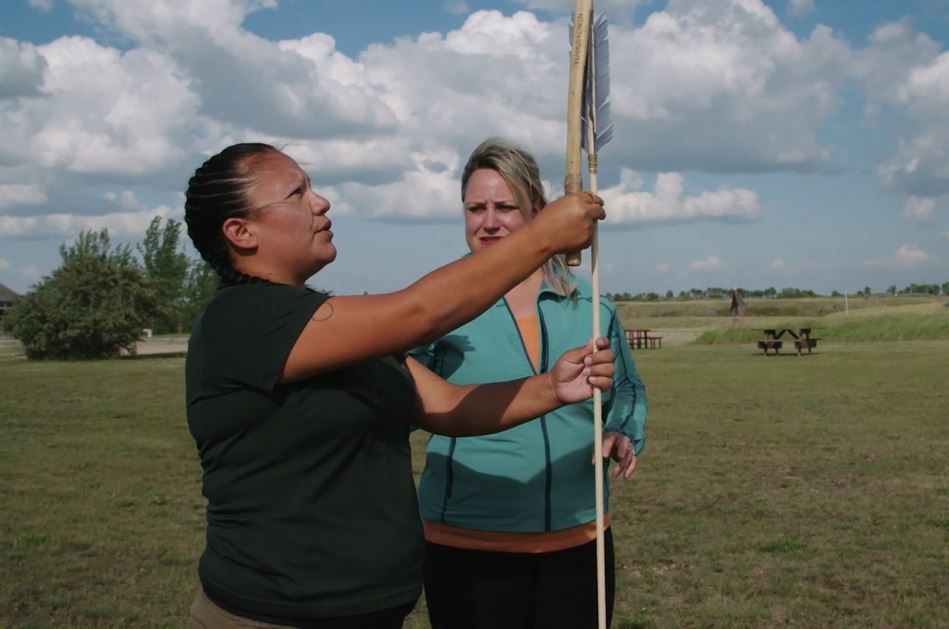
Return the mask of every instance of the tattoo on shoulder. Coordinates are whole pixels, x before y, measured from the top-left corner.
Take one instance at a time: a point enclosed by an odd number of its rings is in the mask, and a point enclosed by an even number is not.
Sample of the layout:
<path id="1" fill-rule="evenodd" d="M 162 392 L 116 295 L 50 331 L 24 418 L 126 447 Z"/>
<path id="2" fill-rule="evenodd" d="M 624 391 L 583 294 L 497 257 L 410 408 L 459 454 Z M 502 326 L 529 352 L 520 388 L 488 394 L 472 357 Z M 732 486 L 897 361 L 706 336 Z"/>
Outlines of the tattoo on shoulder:
<path id="1" fill-rule="evenodd" d="M 334 313 L 334 308 L 332 304 L 327 302 L 321 305 L 315 312 L 311 318 L 311 320 L 319 322 L 326 321 L 332 317 Z"/>

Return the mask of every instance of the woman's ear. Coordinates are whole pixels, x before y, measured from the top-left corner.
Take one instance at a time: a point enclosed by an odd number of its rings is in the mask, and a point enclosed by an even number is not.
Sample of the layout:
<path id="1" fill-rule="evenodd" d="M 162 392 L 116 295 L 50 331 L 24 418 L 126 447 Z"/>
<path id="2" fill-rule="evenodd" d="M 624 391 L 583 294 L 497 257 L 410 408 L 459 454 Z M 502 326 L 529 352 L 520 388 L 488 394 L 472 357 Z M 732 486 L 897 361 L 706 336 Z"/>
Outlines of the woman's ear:
<path id="1" fill-rule="evenodd" d="M 540 200 L 534 203 L 531 212 L 531 217 L 533 218 L 545 207 Z"/>
<path id="2" fill-rule="evenodd" d="M 235 217 L 232 217 L 225 220 L 221 227 L 224 236 L 227 242 L 232 246 L 238 249 L 245 250 L 256 249 L 258 243 L 255 235 L 249 227 L 247 219 Z"/>

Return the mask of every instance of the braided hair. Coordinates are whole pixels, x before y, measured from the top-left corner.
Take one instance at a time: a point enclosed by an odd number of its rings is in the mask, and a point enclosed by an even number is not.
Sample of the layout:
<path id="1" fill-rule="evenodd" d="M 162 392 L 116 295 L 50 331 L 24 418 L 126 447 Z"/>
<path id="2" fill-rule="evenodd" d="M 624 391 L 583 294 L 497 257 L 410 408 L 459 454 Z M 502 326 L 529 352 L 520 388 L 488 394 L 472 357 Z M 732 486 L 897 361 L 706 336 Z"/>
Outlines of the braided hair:
<path id="1" fill-rule="evenodd" d="M 229 146 L 203 163 L 189 180 L 186 192 L 185 218 L 188 234 L 200 255 L 219 275 L 222 286 L 226 286 L 252 282 L 262 282 L 267 280 L 239 272 L 233 265 L 221 227 L 226 218 L 247 216 L 248 212 L 246 193 L 254 180 L 248 169 L 248 161 L 269 151 L 280 152 L 274 146 L 261 143 L 241 143 Z"/>

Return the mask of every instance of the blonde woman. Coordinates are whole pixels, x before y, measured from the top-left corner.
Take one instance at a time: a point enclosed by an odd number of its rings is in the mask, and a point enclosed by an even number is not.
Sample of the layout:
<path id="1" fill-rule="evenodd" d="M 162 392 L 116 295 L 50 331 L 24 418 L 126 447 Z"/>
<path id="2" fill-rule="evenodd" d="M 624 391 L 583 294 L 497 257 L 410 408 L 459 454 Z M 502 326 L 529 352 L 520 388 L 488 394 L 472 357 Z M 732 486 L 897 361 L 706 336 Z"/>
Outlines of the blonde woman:
<path id="1" fill-rule="evenodd" d="M 418 496 L 426 536 L 425 587 L 430 620 L 434 629 L 520 629 L 526 627 L 595 627 L 597 622 L 592 400 L 544 413 L 537 421 L 481 437 L 431 436 Z M 413 352 L 414 357 L 451 383 L 470 384 L 543 374 L 551 368 L 550 358 L 590 336 L 592 302 L 587 282 L 572 275 L 558 255 L 510 289 L 481 316 Z M 489 250 L 526 230 L 547 207 L 536 161 L 528 152 L 499 139 L 489 139 L 476 148 L 468 160 L 461 180 L 466 242 L 473 255 Z M 645 442 L 646 396 L 613 305 L 605 301 L 599 306 L 616 363 L 613 386 L 603 394 L 603 455 L 616 461 L 612 477 L 629 478 Z M 608 609 L 612 613 L 614 581 L 612 535 L 606 529 Z"/>

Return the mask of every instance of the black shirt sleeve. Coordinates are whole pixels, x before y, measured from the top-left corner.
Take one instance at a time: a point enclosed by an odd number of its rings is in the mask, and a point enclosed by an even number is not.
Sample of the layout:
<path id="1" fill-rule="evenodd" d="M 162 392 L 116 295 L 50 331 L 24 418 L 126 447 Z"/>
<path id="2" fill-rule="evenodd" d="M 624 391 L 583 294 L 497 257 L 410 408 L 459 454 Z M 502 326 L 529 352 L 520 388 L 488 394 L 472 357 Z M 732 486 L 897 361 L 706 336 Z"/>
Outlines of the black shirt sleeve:
<path id="1" fill-rule="evenodd" d="M 198 385 L 188 392 L 189 403 L 199 398 L 224 394 L 238 388 L 249 388 L 271 393 L 277 384 L 290 351 L 315 310 L 328 298 L 327 294 L 300 287 L 274 284 L 247 284 L 222 289 L 208 307 L 192 336 L 189 348 L 189 359 L 196 362 L 200 375 L 193 384 Z"/>

